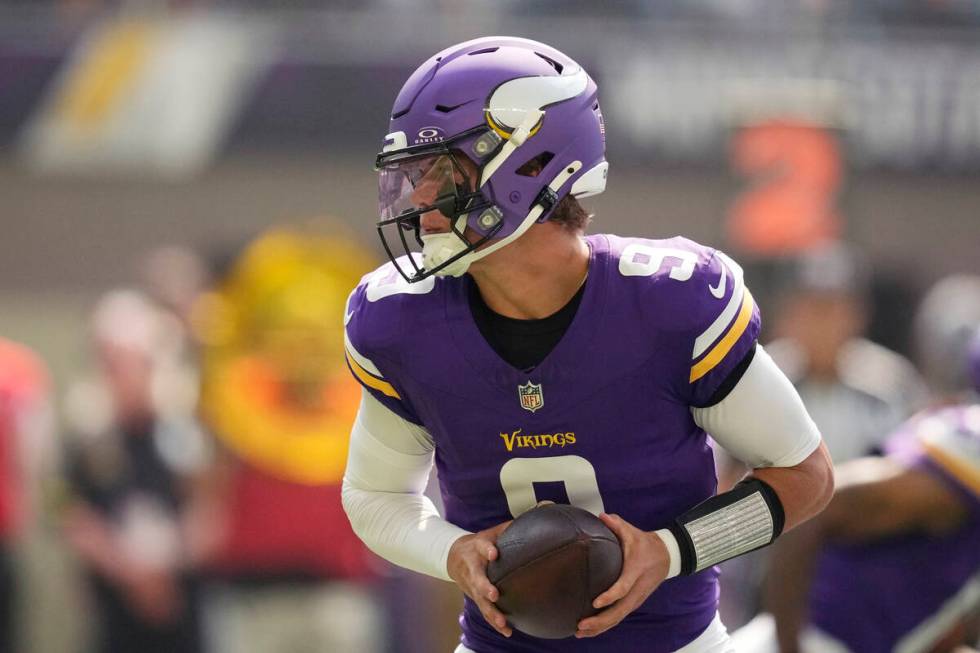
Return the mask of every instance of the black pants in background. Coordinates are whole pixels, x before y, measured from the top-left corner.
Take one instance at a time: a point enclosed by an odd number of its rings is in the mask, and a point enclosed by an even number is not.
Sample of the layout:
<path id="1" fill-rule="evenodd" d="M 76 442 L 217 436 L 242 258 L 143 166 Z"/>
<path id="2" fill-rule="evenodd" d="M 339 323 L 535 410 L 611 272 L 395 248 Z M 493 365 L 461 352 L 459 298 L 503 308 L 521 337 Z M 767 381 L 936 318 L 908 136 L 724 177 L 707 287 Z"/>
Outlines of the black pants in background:
<path id="1" fill-rule="evenodd" d="M 5 653 L 16 651 L 17 635 L 15 631 L 16 589 L 16 581 L 12 550 L 9 544 L 0 542 L 0 652 Z"/>

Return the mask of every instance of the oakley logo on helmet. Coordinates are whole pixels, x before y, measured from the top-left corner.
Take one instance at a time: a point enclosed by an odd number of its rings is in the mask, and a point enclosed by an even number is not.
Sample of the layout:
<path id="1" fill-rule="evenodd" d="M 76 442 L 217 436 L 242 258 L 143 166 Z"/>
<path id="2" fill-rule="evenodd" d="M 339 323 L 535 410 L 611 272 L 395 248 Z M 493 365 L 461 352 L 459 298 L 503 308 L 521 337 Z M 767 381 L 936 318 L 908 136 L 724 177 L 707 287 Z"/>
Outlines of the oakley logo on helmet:
<path id="1" fill-rule="evenodd" d="M 424 127 L 418 131 L 417 136 L 414 142 L 415 145 L 443 141 L 445 137 L 442 129 L 438 127 Z"/>

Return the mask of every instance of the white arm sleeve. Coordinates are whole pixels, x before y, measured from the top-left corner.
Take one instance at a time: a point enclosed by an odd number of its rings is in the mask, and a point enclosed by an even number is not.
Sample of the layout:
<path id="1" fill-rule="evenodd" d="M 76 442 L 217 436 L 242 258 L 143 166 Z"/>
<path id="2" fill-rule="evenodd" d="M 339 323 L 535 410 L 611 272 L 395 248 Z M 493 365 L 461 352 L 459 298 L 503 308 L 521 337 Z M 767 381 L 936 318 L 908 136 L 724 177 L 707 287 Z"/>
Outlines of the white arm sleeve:
<path id="1" fill-rule="evenodd" d="M 398 416 L 364 390 L 362 400 L 352 431 L 347 466 L 343 482 L 342 501 L 354 531 L 371 550 L 393 563 L 417 572 L 448 580 L 447 561 L 449 550 L 454 541 L 468 532 L 449 523 L 441 517 L 430 499 L 423 495 L 433 460 L 433 446 L 429 434 L 422 428 Z"/>
<path id="2" fill-rule="evenodd" d="M 762 346 L 758 345 L 755 355 L 742 377 L 728 395 L 719 403 L 709 407 L 692 409 L 695 422 L 702 428 L 730 454 L 753 468 L 766 467 L 789 467 L 799 464 L 818 448 L 821 440 L 817 427 L 809 416 L 793 385 L 776 365 Z"/>

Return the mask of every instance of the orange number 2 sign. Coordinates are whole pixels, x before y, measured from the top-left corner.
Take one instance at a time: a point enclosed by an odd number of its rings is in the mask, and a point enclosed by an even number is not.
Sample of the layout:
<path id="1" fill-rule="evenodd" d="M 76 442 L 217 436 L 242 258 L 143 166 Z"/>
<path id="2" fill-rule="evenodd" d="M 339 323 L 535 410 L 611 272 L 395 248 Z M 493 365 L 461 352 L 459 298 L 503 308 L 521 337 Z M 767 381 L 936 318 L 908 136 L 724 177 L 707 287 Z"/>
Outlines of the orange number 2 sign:
<path id="1" fill-rule="evenodd" d="M 737 175 L 750 179 L 750 187 L 739 194 L 730 207 L 727 224 L 729 239 L 741 250 L 761 255 L 793 254 L 806 249 L 819 242 L 834 239 L 840 235 L 841 223 L 835 204 L 843 173 L 839 145 L 833 133 L 823 126 L 797 121 L 773 120 L 744 127 L 737 132 L 732 140 L 731 163 Z"/>

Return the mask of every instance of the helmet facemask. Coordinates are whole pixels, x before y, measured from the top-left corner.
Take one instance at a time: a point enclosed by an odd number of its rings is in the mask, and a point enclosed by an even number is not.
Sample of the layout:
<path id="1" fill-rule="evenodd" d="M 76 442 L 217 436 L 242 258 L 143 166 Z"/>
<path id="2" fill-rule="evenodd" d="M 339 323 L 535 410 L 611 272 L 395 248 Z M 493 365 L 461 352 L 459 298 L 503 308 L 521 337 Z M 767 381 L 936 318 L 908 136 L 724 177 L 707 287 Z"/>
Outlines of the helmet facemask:
<path id="1" fill-rule="evenodd" d="M 409 282 L 416 282 L 434 274 L 460 276 L 467 268 L 460 260 L 493 238 L 503 225 L 497 209 L 476 187 L 478 179 L 463 166 L 460 159 L 464 154 L 451 146 L 459 138 L 429 145 L 404 148 L 379 154 L 375 163 L 379 174 L 379 202 L 380 218 L 377 228 L 385 250 L 402 276 Z M 423 215 L 434 210 L 449 221 L 449 232 L 424 234 L 421 226 Z M 466 234 L 468 217 L 479 212 L 478 222 L 485 230 L 474 240 Z M 422 251 L 422 267 L 418 265 L 417 254 L 419 247 Z M 396 248 L 408 257 L 401 258 L 393 252 Z M 405 235 L 410 233 L 414 246 Z M 407 260 L 410 268 L 401 264 Z"/>

